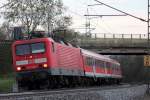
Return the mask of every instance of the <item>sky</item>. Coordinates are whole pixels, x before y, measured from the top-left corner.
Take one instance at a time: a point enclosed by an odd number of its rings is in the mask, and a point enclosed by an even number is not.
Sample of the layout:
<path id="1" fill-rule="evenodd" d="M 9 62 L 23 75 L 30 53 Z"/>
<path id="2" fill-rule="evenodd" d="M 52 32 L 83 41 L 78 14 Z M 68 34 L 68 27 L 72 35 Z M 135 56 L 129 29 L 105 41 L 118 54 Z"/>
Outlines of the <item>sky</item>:
<path id="1" fill-rule="evenodd" d="M 127 16 L 123 16 L 121 17 L 101 17 L 103 18 L 98 17 L 94 18 L 92 17 L 90 21 L 91 23 L 91 27 L 95 29 L 95 30 L 92 31 L 92 33 L 106 33 L 110 34 L 114 33 L 119 34 L 147 34 L 147 23 L 131 17 Z M 85 28 L 86 19 L 84 15 L 87 14 L 87 8 L 89 12 L 89 14 L 123 14 L 118 12 L 104 6 L 105 5 L 93 6 L 88 6 L 86 5 L 98 4 L 96 1 L 92 0 L 63 0 L 63 2 L 66 8 L 65 15 L 71 16 L 73 20 L 73 22 L 72 26 L 69 27 L 72 28 L 83 33 L 85 33 L 85 29 L 79 29 L 81 28 Z M 108 4 L 119 9 L 134 15 L 144 19 L 147 19 L 147 1 L 149 0 L 98 0 L 104 3 Z M 0 6 L 6 2 L 6 0 L 0 0 Z M 2 17 L 0 23 L 4 22 L 3 21 Z"/>
<path id="2" fill-rule="evenodd" d="M 112 34 L 110 33 L 123 34 L 147 34 L 147 23 L 134 18 L 127 16 L 123 16 L 125 17 L 104 17 L 100 18 L 100 17 L 91 19 L 91 24 L 93 28 L 97 28 L 93 31 L 91 32 L 95 33 L 105 33 Z M 64 1 L 64 5 L 68 8 L 67 14 L 68 12 L 73 18 L 73 23 L 72 27 L 75 28 L 85 27 L 85 19 L 84 15 L 87 14 L 87 7 L 89 10 L 89 14 L 123 14 L 101 5 L 99 6 L 92 6 L 88 7 L 87 5 L 96 4 L 98 3 L 93 0 L 62 0 Z M 147 0 L 100 0 L 98 0 L 103 2 L 119 9 L 127 12 L 136 16 L 140 17 L 144 19 L 147 19 Z M 85 30 L 79 30 L 77 31 L 81 31 L 85 32 Z"/>

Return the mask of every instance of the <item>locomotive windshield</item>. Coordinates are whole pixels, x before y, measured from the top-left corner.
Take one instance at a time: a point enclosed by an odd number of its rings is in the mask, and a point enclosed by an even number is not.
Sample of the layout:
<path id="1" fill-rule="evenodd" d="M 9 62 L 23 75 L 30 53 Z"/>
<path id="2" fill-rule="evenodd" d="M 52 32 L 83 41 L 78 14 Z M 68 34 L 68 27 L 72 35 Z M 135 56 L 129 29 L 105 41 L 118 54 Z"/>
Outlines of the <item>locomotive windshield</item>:
<path id="1" fill-rule="evenodd" d="M 32 43 L 34 44 L 29 44 L 17 45 L 16 48 L 16 55 L 26 55 L 30 54 L 43 53 L 45 52 L 45 48 L 44 43 Z"/>
<path id="2" fill-rule="evenodd" d="M 19 55 L 25 55 L 30 54 L 30 47 L 27 43 L 27 45 L 20 45 L 16 46 L 16 54 Z"/>
<path id="3" fill-rule="evenodd" d="M 31 44 L 31 52 L 34 53 L 41 53 L 45 52 L 45 50 L 44 43 L 34 43 L 36 44 Z"/>

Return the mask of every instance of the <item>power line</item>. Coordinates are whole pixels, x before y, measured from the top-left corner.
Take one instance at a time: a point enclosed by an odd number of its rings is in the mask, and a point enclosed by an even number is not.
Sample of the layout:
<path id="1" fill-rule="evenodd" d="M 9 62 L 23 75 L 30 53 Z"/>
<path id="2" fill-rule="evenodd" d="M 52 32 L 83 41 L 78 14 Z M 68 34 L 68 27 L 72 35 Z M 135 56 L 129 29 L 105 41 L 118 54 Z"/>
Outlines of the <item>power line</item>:
<path id="1" fill-rule="evenodd" d="M 149 22 L 148 21 L 142 18 L 135 16 L 124 11 L 118 9 L 109 5 L 97 0 L 93 0 L 101 4 L 102 5 L 103 5 L 117 11 L 127 15 L 134 18 L 138 19 L 145 22 Z"/>
<path id="2" fill-rule="evenodd" d="M 106 16 L 128 16 L 126 15 L 83 15 L 86 16 L 97 16 L 101 17 Z"/>
<path id="3" fill-rule="evenodd" d="M 98 6 L 103 4 L 93 4 L 91 5 L 87 5 L 90 6 Z"/>

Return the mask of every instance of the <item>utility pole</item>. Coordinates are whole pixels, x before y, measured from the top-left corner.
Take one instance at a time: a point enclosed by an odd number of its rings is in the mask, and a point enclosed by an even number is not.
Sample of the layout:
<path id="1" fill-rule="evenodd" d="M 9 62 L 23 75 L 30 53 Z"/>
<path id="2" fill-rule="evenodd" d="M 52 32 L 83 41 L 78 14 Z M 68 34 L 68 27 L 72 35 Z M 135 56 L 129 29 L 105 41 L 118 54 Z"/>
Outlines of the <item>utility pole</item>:
<path id="1" fill-rule="evenodd" d="M 148 46 L 149 48 L 150 40 L 150 1 L 148 0 L 148 17 L 147 21 L 148 27 Z M 148 83 L 148 87 L 146 88 L 148 88 L 147 91 L 149 94 L 150 92 L 150 86 L 149 77 L 147 78 L 148 80 L 146 81 L 148 81 L 147 85 Z M 146 70 L 148 77 L 149 75 L 149 71 L 150 73 L 149 69 L 150 68 L 146 69 L 147 71 Z M 149 59 L 148 58 L 148 60 L 149 60 Z"/>
<path id="2" fill-rule="evenodd" d="M 47 18 L 48 22 L 47 20 L 48 24 L 48 28 L 47 26 L 48 30 L 47 28 L 49 37 L 50 35 L 50 20 L 49 15 L 50 15 L 48 11 L 48 20 Z"/>
<path id="3" fill-rule="evenodd" d="M 85 23 L 86 29 L 86 36 L 92 37 L 91 36 L 91 24 L 89 16 L 86 16 L 86 25 Z M 89 11 L 87 7 L 87 14 L 89 14 Z"/>
<path id="4" fill-rule="evenodd" d="M 47 23 L 48 27 L 47 25 L 48 36 L 52 36 L 52 33 L 51 33 L 53 30 L 53 26 L 52 21 L 53 13 L 51 9 L 52 9 L 54 5 L 52 4 L 53 5 L 48 5 L 47 19 Z"/>
<path id="5" fill-rule="evenodd" d="M 148 0 L 148 17 L 147 21 L 148 25 L 148 44 L 150 41 L 150 1 Z"/>
<path id="6" fill-rule="evenodd" d="M 51 14 L 50 16 L 51 10 L 51 8 L 49 4 L 48 6 L 47 19 L 47 23 L 48 27 L 47 25 L 48 36 L 50 37 L 51 36 L 50 29 L 50 22 L 51 18 L 50 20 Z"/>

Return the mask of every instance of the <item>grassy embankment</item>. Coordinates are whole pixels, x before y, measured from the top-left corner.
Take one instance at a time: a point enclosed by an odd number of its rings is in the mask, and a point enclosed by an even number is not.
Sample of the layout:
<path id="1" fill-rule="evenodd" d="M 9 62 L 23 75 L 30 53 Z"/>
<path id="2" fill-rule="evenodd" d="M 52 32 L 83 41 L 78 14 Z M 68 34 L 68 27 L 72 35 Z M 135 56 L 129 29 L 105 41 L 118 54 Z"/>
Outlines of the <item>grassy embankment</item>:
<path id="1" fill-rule="evenodd" d="M 12 92 L 12 88 L 14 83 L 15 83 L 15 80 L 14 75 L 12 75 L 10 76 L 1 77 L 0 75 L 0 93 L 5 93 Z"/>

